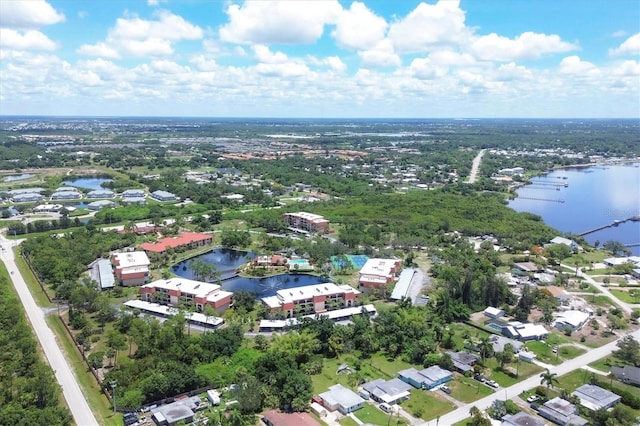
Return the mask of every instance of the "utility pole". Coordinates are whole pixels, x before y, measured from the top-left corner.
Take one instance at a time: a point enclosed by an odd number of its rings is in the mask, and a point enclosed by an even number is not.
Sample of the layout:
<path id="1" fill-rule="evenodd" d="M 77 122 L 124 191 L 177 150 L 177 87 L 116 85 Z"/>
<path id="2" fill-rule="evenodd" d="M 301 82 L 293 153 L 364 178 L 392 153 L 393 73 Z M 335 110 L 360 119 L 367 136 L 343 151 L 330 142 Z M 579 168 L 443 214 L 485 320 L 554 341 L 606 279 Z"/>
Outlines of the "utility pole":
<path id="1" fill-rule="evenodd" d="M 114 380 L 110 382 L 110 385 L 112 389 L 112 398 L 113 408 L 113 412 L 116 413 L 116 394 L 117 382 L 118 381 Z"/>

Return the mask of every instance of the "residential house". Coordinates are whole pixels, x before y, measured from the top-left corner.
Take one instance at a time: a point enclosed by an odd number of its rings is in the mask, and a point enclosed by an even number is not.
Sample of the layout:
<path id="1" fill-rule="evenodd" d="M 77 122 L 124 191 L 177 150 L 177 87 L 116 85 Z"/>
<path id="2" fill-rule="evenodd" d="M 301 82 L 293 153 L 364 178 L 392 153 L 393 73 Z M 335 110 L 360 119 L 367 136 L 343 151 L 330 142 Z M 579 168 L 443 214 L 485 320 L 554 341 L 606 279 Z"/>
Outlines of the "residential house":
<path id="1" fill-rule="evenodd" d="M 564 302 L 569 300 L 570 296 L 563 288 L 555 286 L 546 286 L 544 289 L 549 295 L 556 299 L 560 302 Z"/>
<path id="2" fill-rule="evenodd" d="M 590 317 L 589 313 L 575 310 L 568 310 L 562 312 L 558 314 L 553 324 L 555 328 L 562 329 L 569 328 L 574 331 L 578 330 L 584 326 Z"/>
<path id="3" fill-rule="evenodd" d="M 164 202 L 165 201 L 176 201 L 177 199 L 176 195 L 172 193 L 162 190 L 156 190 L 150 194 L 150 197 L 155 200 Z"/>
<path id="4" fill-rule="evenodd" d="M 21 193 L 13 195 L 12 196 L 11 198 L 14 203 L 30 202 L 39 201 L 43 200 L 44 197 L 40 194 L 35 192 L 31 192 L 27 193 Z"/>
<path id="5" fill-rule="evenodd" d="M 74 187 L 60 187 L 51 195 L 50 200 L 63 200 L 78 199 L 82 198 L 82 194 Z"/>
<path id="6" fill-rule="evenodd" d="M 98 200 L 100 201 L 95 201 L 88 204 L 87 205 L 87 209 L 96 211 L 105 208 L 110 208 L 115 206 L 114 202 L 113 202 L 109 200 Z"/>
<path id="7" fill-rule="evenodd" d="M 393 283 L 401 265 L 401 261 L 396 259 L 390 259 L 372 258 L 367 260 L 359 272 L 359 285 L 361 290 L 369 292 L 375 292 L 379 291 L 388 285 Z"/>
<path id="8" fill-rule="evenodd" d="M 194 232 L 185 232 L 176 237 L 166 237 L 161 239 L 156 242 L 148 242 L 140 244 L 139 247 L 147 253 L 151 252 L 161 254 L 165 252 L 169 249 L 184 248 L 194 248 L 210 244 L 213 240 L 213 236 L 209 234 L 198 233 Z"/>
<path id="9" fill-rule="evenodd" d="M 566 400 L 556 396 L 539 407 L 538 412 L 540 416 L 549 420 L 559 425 L 564 426 L 568 425 L 575 426 L 584 426 L 589 424 L 588 420 L 583 418 L 578 415 L 578 408 L 573 404 Z"/>
<path id="10" fill-rule="evenodd" d="M 105 290 L 112 289 L 115 285 L 115 280 L 111 263 L 108 259 L 99 259 L 91 265 L 91 275 L 92 279 L 98 283 L 101 290 Z"/>
<path id="11" fill-rule="evenodd" d="M 502 336 L 495 335 L 491 335 L 488 340 L 492 343 L 494 353 L 504 352 L 505 345 L 510 344 L 513 349 L 513 353 L 517 354 L 524 345 L 522 342 Z"/>
<path id="12" fill-rule="evenodd" d="M 502 333 L 507 337 L 522 341 L 541 340 L 545 339 L 549 333 L 544 326 L 539 324 L 523 323 L 515 321 L 517 322 L 512 322 L 506 327 L 502 328 Z"/>
<path id="13" fill-rule="evenodd" d="M 191 423 L 194 419 L 195 415 L 195 411 L 205 408 L 201 403 L 198 396 L 188 398 L 179 400 L 169 404 L 161 405 L 151 410 L 152 416 L 153 419 L 158 426 L 173 426 L 180 422 L 187 423 Z"/>
<path id="14" fill-rule="evenodd" d="M 624 367 L 612 366 L 611 369 L 611 373 L 615 375 L 617 378 L 619 380 L 630 385 L 636 386 L 640 386 L 640 368 L 635 366 L 625 365 Z"/>
<path id="15" fill-rule="evenodd" d="M 395 378 L 387 381 L 381 379 L 377 379 L 366 383 L 362 385 L 362 389 L 361 396 L 366 396 L 377 402 L 382 402 L 393 405 L 409 398 L 411 386 L 400 379 Z"/>
<path id="16" fill-rule="evenodd" d="M 112 253 L 111 260 L 115 270 L 115 274 L 120 285 L 127 286 L 132 286 L 144 284 L 148 282 L 150 276 L 150 272 L 149 268 L 150 262 L 145 251 L 134 251 L 132 252 Z"/>
<path id="17" fill-rule="evenodd" d="M 141 189 L 130 189 L 122 192 L 121 197 L 123 203 L 130 204 L 146 204 L 145 191 Z"/>
<path id="18" fill-rule="evenodd" d="M 496 319 L 501 317 L 505 315 L 505 311 L 501 309 L 489 306 L 483 311 L 484 315 L 490 318 Z"/>
<path id="19" fill-rule="evenodd" d="M 411 368 L 403 370 L 398 373 L 401 380 L 419 389 L 432 389 L 436 387 L 452 380 L 453 376 L 451 372 L 436 365 L 435 365 L 419 371 L 414 368 Z"/>
<path id="20" fill-rule="evenodd" d="M 595 411 L 603 408 L 607 409 L 618 403 L 621 399 L 621 396 L 595 385 L 585 384 L 574 391 L 571 395 L 578 397 L 581 405 L 590 410 Z"/>
<path id="21" fill-rule="evenodd" d="M 563 237 L 557 236 L 550 241 L 550 245 L 562 244 L 567 246 L 571 248 L 571 250 L 579 250 L 580 246 L 574 241 Z"/>
<path id="22" fill-rule="evenodd" d="M 447 352 L 450 356 L 453 362 L 454 369 L 464 375 L 467 371 L 473 371 L 473 366 L 479 361 L 479 357 L 469 352 L 465 351 L 460 351 L 456 352 Z"/>
<path id="23" fill-rule="evenodd" d="M 536 264 L 532 262 L 517 262 L 519 263 L 514 263 L 513 268 L 516 274 L 526 274 L 538 272 L 542 270 L 543 269 Z"/>
<path id="24" fill-rule="evenodd" d="M 340 384 L 337 384 L 329 387 L 329 390 L 319 395 L 322 401 L 323 406 L 330 411 L 338 411 L 344 415 L 346 415 L 359 409 L 364 406 L 365 400 L 354 392 Z"/>
<path id="25" fill-rule="evenodd" d="M 331 283 L 319 284 L 278 290 L 275 296 L 263 297 L 262 301 L 272 315 L 278 312 L 283 313 L 286 318 L 296 317 L 298 315 L 319 314 L 323 314 L 329 311 L 353 307 L 359 304 L 361 293 L 357 290 L 348 285 L 338 285 Z"/>
<path id="26" fill-rule="evenodd" d="M 501 426 L 545 426 L 545 423 L 541 420 L 531 415 L 522 411 L 512 415 L 507 415 L 502 418 Z"/>
<path id="27" fill-rule="evenodd" d="M 302 315 L 302 318 L 309 318 L 314 319 L 319 316 L 337 322 L 350 320 L 354 316 L 363 314 L 363 311 L 367 312 L 370 318 L 374 318 L 377 313 L 375 306 L 371 304 L 327 311 L 321 314 L 316 314 Z M 260 320 L 259 327 L 259 332 L 269 332 L 280 331 L 289 327 L 295 326 L 298 322 L 297 318 L 295 317 L 283 320 L 275 319 L 266 319 Z"/>
<path id="28" fill-rule="evenodd" d="M 106 189 L 99 189 L 97 190 L 93 190 L 87 193 L 85 197 L 95 199 L 100 198 L 112 198 L 116 195 L 113 191 Z"/>
<path id="29" fill-rule="evenodd" d="M 175 278 L 158 280 L 144 285 L 140 288 L 141 300 L 149 302 L 155 302 L 164 305 L 178 306 L 183 305 L 191 305 L 199 312 L 203 312 L 206 305 L 210 305 L 218 314 L 222 314 L 231 306 L 232 300 L 232 293 L 227 291 L 222 290 L 220 285 L 181 278 Z"/>
<path id="30" fill-rule="evenodd" d="M 298 412 L 286 413 L 273 410 L 263 413 L 262 422 L 268 426 L 320 426 L 320 424 L 307 413 L 303 412 Z"/>
<path id="31" fill-rule="evenodd" d="M 398 279 L 390 296 L 390 300 L 399 300 L 403 298 L 408 296 L 411 283 L 415 274 L 416 274 L 417 270 L 412 268 L 405 268 L 400 274 Z"/>
<path id="32" fill-rule="evenodd" d="M 293 231 L 307 233 L 311 232 L 324 234 L 329 232 L 329 221 L 322 216 L 306 212 L 298 212 L 296 213 L 286 213 L 283 215 L 283 219 L 286 225 Z"/>

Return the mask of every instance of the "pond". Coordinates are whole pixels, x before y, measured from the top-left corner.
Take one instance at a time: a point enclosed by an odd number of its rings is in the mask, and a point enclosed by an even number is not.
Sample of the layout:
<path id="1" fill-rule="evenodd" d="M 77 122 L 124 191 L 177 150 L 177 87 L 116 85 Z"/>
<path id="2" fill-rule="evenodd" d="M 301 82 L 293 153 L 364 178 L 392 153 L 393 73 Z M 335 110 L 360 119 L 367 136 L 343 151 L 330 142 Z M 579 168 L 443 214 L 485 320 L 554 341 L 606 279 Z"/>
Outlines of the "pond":
<path id="1" fill-rule="evenodd" d="M 29 174 L 25 173 L 25 174 L 16 175 L 12 175 L 6 176 L 4 180 L 7 182 L 12 182 L 16 181 L 29 179 L 37 175 L 33 174 Z"/>
<path id="2" fill-rule="evenodd" d="M 282 274 L 274 276 L 259 278 L 240 277 L 235 272 L 237 268 L 254 258 L 256 254 L 252 252 L 247 252 L 224 248 L 218 248 L 172 266 L 172 272 L 183 278 L 193 279 L 193 273 L 189 267 L 190 262 L 197 259 L 201 259 L 217 267 L 221 274 L 222 288 L 228 291 L 235 292 L 241 290 L 255 292 L 258 298 L 266 297 L 275 295 L 277 290 L 329 282 L 327 278 L 304 274 Z"/>
<path id="3" fill-rule="evenodd" d="M 102 183 L 107 182 L 111 182 L 113 179 L 105 178 L 100 178 L 96 177 L 94 178 L 80 178 L 73 180 L 66 180 L 62 182 L 63 185 L 76 187 L 86 189 L 92 190 L 96 190 L 103 189 Z"/>

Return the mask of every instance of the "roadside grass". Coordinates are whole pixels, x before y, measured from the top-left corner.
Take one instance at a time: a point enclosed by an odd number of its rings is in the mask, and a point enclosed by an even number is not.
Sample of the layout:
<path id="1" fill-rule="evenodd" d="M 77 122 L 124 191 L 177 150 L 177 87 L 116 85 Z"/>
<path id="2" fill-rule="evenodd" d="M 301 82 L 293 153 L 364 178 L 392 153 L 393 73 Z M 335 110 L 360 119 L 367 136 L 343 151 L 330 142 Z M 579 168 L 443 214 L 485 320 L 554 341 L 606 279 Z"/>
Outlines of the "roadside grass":
<path id="1" fill-rule="evenodd" d="M 618 306 L 614 304 L 609 297 L 605 296 L 599 296 L 591 297 L 589 296 L 587 300 L 590 303 L 597 306 L 609 308 L 610 307 L 615 307 Z"/>
<path id="2" fill-rule="evenodd" d="M 433 419 L 449 412 L 455 409 L 456 405 L 447 400 L 443 397 L 437 395 L 435 392 L 413 389 L 410 398 L 406 401 L 402 403 L 402 407 L 413 416 L 427 421 Z"/>
<path id="3" fill-rule="evenodd" d="M 472 424 L 473 418 L 471 417 L 468 418 L 463 420 L 455 423 L 451 426 L 468 426 Z"/>
<path id="4" fill-rule="evenodd" d="M 568 345 L 566 346 L 560 346 L 558 350 L 558 354 L 561 359 L 567 360 L 575 358 L 585 353 L 586 351 L 585 349 L 574 346 Z"/>
<path id="5" fill-rule="evenodd" d="M 640 303 L 640 290 L 637 289 L 631 290 L 635 294 L 637 294 L 637 297 L 632 296 L 631 292 L 626 290 L 610 289 L 608 290 L 620 300 L 625 303 L 636 304 Z"/>
<path id="6" fill-rule="evenodd" d="M 13 248 L 14 252 L 15 262 L 19 271 L 26 283 L 29 290 L 38 306 L 44 308 L 50 308 L 56 305 L 50 302 L 42 288 L 40 286 L 36 278 L 33 274 L 17 248 Z"/>
<path id="7" fill-rule="evenodd" d="M 535 353 L 538 360 L 547 364 L 557 365 L 561 363 L 561 361 L 559 358 L 559 354 L 553 354 L 551 347 L 548 344 L 541 341 L 530 341 L 525 345 L 530 351 Z"/>
<path id="8" fill-rule="evenodd" d="M 453 380 L 447 383 L 451 390 L 451 396 L 457 400 L 462 402 L 469 403 L 489 395 L 493 393 L 493 390 L 489 387 L 471 378 L 469 378 L 456 374 L 457 377 Z"/>
<path id="9" fill-rule="evenodd" d="M 595 263 L 599 263 L 603 262 L 605 258 L 611 257 L 611 254 L 603 250 L 595 250 L 591 251 L 585 251 L 578 254 L 575 254 L 563 260 L 563 263 L 575 265 L 576 260 L 581 263 L 579 264 L 583 267 L 591 262 Z"/>
<path id="10" fill-rule="evenodd" d="M 589 364 L 589 366 L 604 372 L 609 373 L 611 366 L 623 366 L 624 362 L 619 361 L 618 359 L 611 355 L 610 355 Z"/>
<path id="11" fill-rule="evenodd" d="M 591 293 L 593 294 L 598 293 L 602 293 L 596 287 L 589 283 L 584 283 L 588 285 L 587 286 L 586 288 L 582 288 L 578 287 L 580 286 L 567 288 L 566 291 L 570 292 L 571 294 L 572 292 L 579 293 Z"/>
<path id="12" fill-rule="evenodd" d="M 572 392 L 579 387 L 585 384 L 589 383 L 590 375 L 596 373 L 592 373 L 587 370 L 583 370 L 579 369 L 565 375 L 558 377 L 558 383 L 553 386 L 557 388 L 562 388 L 568 392 Z"/>
<path id="13" fill-rule="evenodd" d="M 121 414 L 114 414 L 110 403 L 102 393 L 98 384 L 93 376 L 88 370 L 87 366 L 61 322 L 55 315 L 47 316 L 47 322 L 49 326 L 56 335 L 57 339 L 61 346 L 79 384 L 93 412 L 100 424 L 110 426 L 119 426 L 123 422 Z"/>
<path id="14" fill-rule="evenodd" d="M 507 365 L 517 370 L 519 377 L 513 377 L 499 369 L 499 363 L 494 357 L 485 362 L 486 366 L 491 372 L 485 376 L 497 382 L 501 387 L 507 387 L 517 383 L 525 378 L 529 377 L 542 371 L 542 368 L 532 363 L 528 363 L 523 361 L 518 362 L 513 362 Z"/>

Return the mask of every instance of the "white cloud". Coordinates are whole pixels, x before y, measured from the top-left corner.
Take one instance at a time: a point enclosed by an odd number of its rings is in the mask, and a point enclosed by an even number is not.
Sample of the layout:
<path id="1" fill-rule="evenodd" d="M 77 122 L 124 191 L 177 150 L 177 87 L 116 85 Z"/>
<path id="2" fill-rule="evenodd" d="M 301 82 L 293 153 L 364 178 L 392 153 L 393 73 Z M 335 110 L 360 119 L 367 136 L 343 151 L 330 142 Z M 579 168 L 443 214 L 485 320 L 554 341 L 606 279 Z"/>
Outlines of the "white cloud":
<path id="1" fill-rule="evenodd" d="M 147 5 L 152 6 L 157 6 L 161 3 L 165 3 L 169 0 L 147 0 Z"/>
<path id="2" fill-rule="evenodd" d="M 327 0 L 325 1 L 247 1 L 241 6 L 233 4 L 228 7 L 226 12 L 229 17 L 229 22 L 220 28 L 220 37 L 222 41 L 243 44 L 307 44 L 315 42 L 322 36 L 325 24 L 335 22 L 342 9 L 337 0 Z"/>
<path id="3" fill-rule="evenodd" d="M 203 55 L 199 55 L 189 60 L 195 66 L 198 71 L 205 72 L 217 70 L 218 66 L 214 59 L 208 59 Z"/>
<path id="4" fill-rule="evenodd" d="M 627 60 L 619 64 L 612 69 L 611 73 L 616 76 L 631 77 L 640 77 L 640 62 L 631 60 Z"/>
<path id="5" fill-rule="evenodd" d="M 422 2 L 404 18 L 391 24 L 388 35 L 391 39 L 397 51 L 403 53 L 425 52 L 438 45 L 452 45 L 459 44 L 469 36 L 469 31 L 465 25 L 465 13 L 460 9 L 458 0 L 441 0 L 433 6 Z"/>
<path id="6" fill-rule="evenodd" d="M 343 73 L 346 72 L 347 68 L 346 64 L 338 57 L 336 56 L 332 56 L 327 58 L 326 58 L 324 62 L 334 71 L 339 73 Z"/>
<path id="7" fill-rule="evenodd" d="M 390 67 L 399 66 L 401 63 L 401 59 L 394 51 L 394 49 L 390 39 L 384 39 L 379 42 L 371 49 L 358 52 L 358 56 L 361 58 L 363 67 Z"/>
<path id="8" fill-rule="evenodd" d="M 612 55 L 640 55 L 640 33 L 637 33 L 626 40 L 618 47 L 614 49 L 611 49 L 609 53 Z"/>
<path id="9" fill-rule="evenodd" d="M 289 62 L 288 56 L 281 52 L 271 52 L 268 46 L 262 45 L 257 45 L 252 47 L 253 51 L 254 51 L 256 60 L 261 63 L 270 64 L 281 64 Z"/>
<path id="10" fill-rule="evenodd" d="M 39 28 L 43 26 L 59 23 L 65 20 L 64 14 L 58 12 L 47 2 L 42 0 L 16 1 L 7 0 L 3 1 L 0 16 L 0 27 L 21 29 L 34 28 Z"/>
<path id="11" fill-rule="evenodd" d="M 27 50 L 55 50 L 57 46 L 54 42 L 49 39 L 46 35 L 39 31 L 35 30 L 29 30 L 22 32 L 7 28 L 0 28 L 0 47 L 4 49 Z"/>
<path id="12" fill-rule="evenodd" d="M 511 62 L 507 64 L 501 64 L 498 68 L 495 74 L 494 80 L 501 81 L 530 80 L 533 78 L 533 74 L 530 70 L 523 66 Z"/>
<path id="13" fill-rule="evenodd" d="M 373 12 L 363 3 L 357 1 L 352 3 L 349 10 L 344 10 L 339 16 L 337 20 L 336 27 L 332 34 L 340 46 L 352 49 L 358 49 L 365 50 L 374 48 L 385 36 L 386 30 L 388 25 L 384 18 L 378 16 Z"/>
<path id="14" fill-rule="evenodd" d="M 627 32 L 623 30 L 619 30 L 614 32 L 610 35 L 612 36 L 610 37 L 619 38 L 626 36 Z"/>
<path id="15" fill-rule="evenodd" d="M 566 52 L 577 49 L 576 45 L 564 41 L 557 35 L 549 35 L 530 32 L 526 32 L 513 39 L 506 37 L 500 36 L 494 33 L 476 38 L 469 47 L 471 52 L 478 58 L 482 60 L 499 61 L 509 61 L 527 59 L 536 59 L 545 54 Z"/>
<path id="16" fill-rule="evenodd" d="M 579 57 L 574 55 L 575 56 L 571 56 L 563 58 L 560 64 L 559 69 L 559 73 L 566 74 L 575 76 L 586 77 L 596 77 L 600 75 L 600 71 L 595 65 L 590 62 L 586 61 L 582 61 Z"/>
<path id="17" fill-rule="evenodd" d="M 155 13 L 156 20 L 145 20 L 136 16 L 130 17 L 118 18 L 114 27 L 109 30 L 107 38 L 104 42 L 98 42 L 94 44 L 85 44 L 77 49 L 77 53 L 93 56 L 97 56 L 110 58 L 158 56 L 166 56 L 173 53 L 173 43 L 183 40 L 195 40 L 203 38 L 203 30 L 199 27 L 188 22 L 183 18 L 168 11 L 163 10 Z"/>

